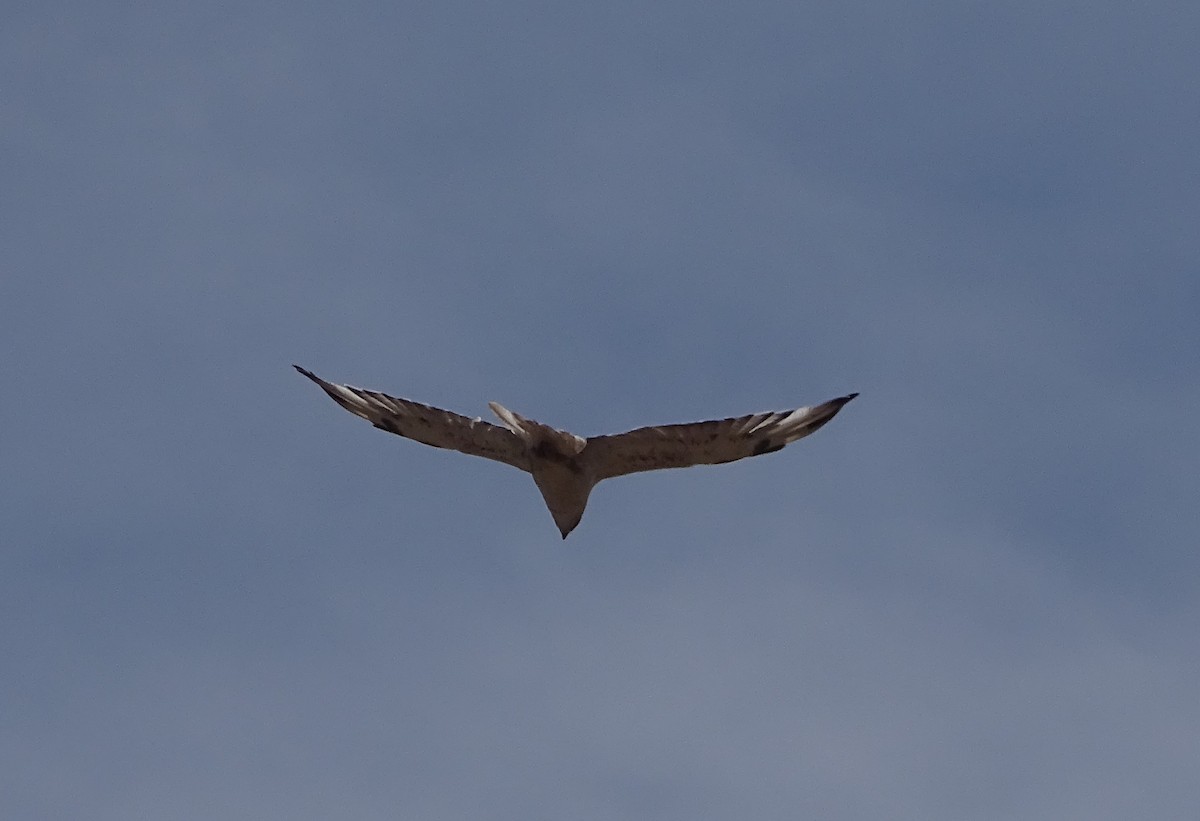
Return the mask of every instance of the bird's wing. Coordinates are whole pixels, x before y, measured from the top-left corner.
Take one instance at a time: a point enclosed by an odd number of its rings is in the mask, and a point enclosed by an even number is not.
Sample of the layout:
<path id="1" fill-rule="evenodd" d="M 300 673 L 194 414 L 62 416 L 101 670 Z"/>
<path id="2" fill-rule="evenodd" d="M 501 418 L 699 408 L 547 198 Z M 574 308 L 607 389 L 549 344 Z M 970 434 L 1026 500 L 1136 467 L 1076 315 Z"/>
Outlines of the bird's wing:
<path id="1" fill-rule="evenodd" d="M 832 419 L 844 405 L 858 394 L 850 394 L 813 407 L 804 407 L 788 412 L 769 412 L 722 420 L 641 428 L 619 434 L 589 438 L 582 455 L 598 480 L 643 471 L 707 464 L 720 464 L 779 450 L 788 444 L 812 433 Z"/>
<path id="2" fill-rule="evenodd" d="M 327 382 L 302 367 L 293 366 L 301 373 L 316 383 L 336 402 L 350 412 L 365 419 L 378 428 L 425 444 L 500 461 L 523 470 L 529 471 L 529 458 L 524 444 L 512 431 L 483 421 L 373 391 Z"/>

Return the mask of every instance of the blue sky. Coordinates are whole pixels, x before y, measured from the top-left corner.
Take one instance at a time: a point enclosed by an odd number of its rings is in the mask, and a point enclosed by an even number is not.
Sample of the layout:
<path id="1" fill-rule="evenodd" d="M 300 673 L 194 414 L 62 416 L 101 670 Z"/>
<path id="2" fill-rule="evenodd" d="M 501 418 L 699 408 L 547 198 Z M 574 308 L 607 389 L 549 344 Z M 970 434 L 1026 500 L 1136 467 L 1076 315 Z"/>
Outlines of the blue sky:
<path id="1" fill-rule="evenodd" d="M 432 4 L 30 5 L 5 9 L 0 27 L 0 343 L 0 454 L 0 652 L 0 808 L 6 818 L 982 819 L 1189 818 L 1200 804 L 1199 517 L 1200 196 L 1197 10 L 1188 5 L 1049 2 L 1028 3 Z M 863 395 L 821 432 L 781 453 L 726 466 L 640 475 L 600 485 L 578 530 L 563 544 L 531 480 L 507 467 L 390 438 L 343 412 L 289 367 L 295 361 L 327 377 L 478 415 L 490 400 L 583 435 L 815 403 L 856 389 Z"/>

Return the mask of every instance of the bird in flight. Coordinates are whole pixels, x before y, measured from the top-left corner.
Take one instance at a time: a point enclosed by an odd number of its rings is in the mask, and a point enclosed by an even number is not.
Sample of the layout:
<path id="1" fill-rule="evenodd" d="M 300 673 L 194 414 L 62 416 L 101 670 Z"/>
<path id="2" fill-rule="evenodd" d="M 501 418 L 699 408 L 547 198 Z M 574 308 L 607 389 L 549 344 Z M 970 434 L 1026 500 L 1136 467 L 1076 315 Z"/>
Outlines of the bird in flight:
<path id="1" fill-rule="evenodd" d="M 581 520 L 592 488 L 601 480 L 644 471 L 723 463 L 774 452 L 816 431 L 834 417 L 857 393 L 833 399 L 820 405 L 781 412 L 768 412 L 714 421 L 645 427 L 618 434 L 584 438 L 523 417 L 492 401 L 488 405 L 503 424 L 497 425 L 378 392 L 327 382 L 299 365 L 295 369 L 318 385 L 340 406 L 372 423 L 375 427 L 425 444 L 499 461 L 531 474 L 564 540 Z"/>

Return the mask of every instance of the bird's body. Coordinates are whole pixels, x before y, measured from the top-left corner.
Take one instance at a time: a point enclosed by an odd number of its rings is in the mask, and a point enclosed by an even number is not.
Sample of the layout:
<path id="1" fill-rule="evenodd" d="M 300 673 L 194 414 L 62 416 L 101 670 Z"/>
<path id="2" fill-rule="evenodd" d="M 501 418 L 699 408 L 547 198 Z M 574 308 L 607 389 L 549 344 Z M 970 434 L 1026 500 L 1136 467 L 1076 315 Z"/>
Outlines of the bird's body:
<path id="1" fill-rule="evenodd" d="M 381 429 L 422 443 L 501 461 L 531 474 L 564 539 L 579 524 L 592 489 L 602 479 L 649 470 L 719 463 L 774 452 L 820 428 L 857 394 L 850 394 L 822 404 L 779 413 L 764 413 L 715 421 L 641 428 L 615 435 L 584 438 L 522 417 L 495 402 L 488 404 L 501 422 L 501 426 L 372 391 L 327 382 L 297 365 L 296 369 L 321 387 L 337 404 Z"/>

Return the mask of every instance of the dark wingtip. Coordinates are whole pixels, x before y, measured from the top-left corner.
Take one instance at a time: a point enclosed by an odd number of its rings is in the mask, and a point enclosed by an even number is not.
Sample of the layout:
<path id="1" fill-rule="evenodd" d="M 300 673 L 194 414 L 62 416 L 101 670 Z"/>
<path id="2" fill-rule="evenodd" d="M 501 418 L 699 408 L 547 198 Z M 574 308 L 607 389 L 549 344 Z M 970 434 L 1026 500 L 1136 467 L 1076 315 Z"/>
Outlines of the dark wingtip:
<path id="1" fill-rule="evenodd" d="M 314 375 L 313 373 L 298 365 L 294 364 L 292 365 L 297 371 L 311 380 L 315 382 L 320 382 L 319 378 Z"/>
<path id="2" fill-rule="evenodd" d="M 830 420 L 848 403 L 860 394 L 856 392 L 830 400 L 812 409 L 811 413 L 814 417 L 815 425 L 811 425 L 808 429 L 808 433 L 813 432 Z"/>

